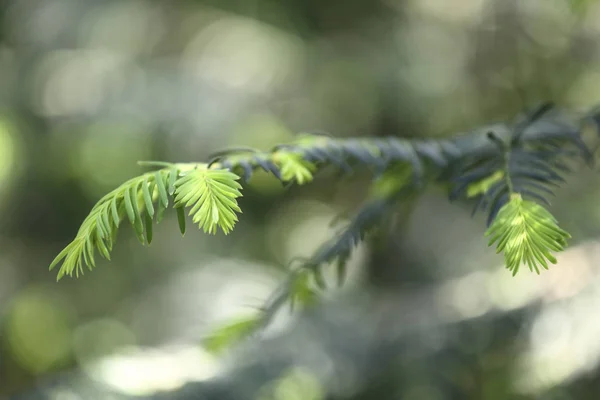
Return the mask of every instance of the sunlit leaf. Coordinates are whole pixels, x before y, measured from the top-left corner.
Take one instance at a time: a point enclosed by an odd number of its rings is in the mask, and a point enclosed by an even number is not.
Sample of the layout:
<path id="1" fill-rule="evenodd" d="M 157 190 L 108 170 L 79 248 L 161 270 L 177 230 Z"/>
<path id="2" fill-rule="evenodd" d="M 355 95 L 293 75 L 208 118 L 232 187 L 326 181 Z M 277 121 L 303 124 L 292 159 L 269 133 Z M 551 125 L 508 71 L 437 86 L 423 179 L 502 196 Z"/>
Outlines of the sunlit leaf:
<path id="1" fill-rule="evenodd" d="M 277 153 L 277 163 L 279 164 L 281 176 L 283 181 L 294 181 L 300 185 L 312 181 L 313 177 L 313 173 L 316 169 L 312 163 L 302 158 L 301 154 L 288 152 Z"/>
<path id="2" fill-rule="evenodd" d="M 82 274 L 85 266 L 89 269 L 95 266 L 94 251 L 98 250 L 103 257 L 109 260 L 121 221 L 125 218 L 132 226 L 137 237 L 142 244 L 151 243 L 153 234 L 152 217 L 155 213 L 154 202 L 156 201 L 159 206 L 158 213 L 163 215 L 165 203 L 169 201 L 163 196 L 166 194 L 164 180 L 172 174 L 172 170 L 163 170 L 153 173 L 148 173 L 131 179 L 106 195 L 94 206 L 82 224 L 75 238 L 58 255 L 49 266 L 51 270 L 63 261 L 57 277 L 59 279 L 65 275 L 69 276 Z M 159 195 L 154 196 L 156 186 Z M 160 177 L 161 184 L 156 184 Z"/>
<path id="3" fill-rule="evenodd" d="M 555 264 L 557 259 L 550 253 L 561 251 L 566 247 L 570 235 L 559 227 L 554 217 L 543 207 L 536 203 L 522 199 L 520 195 L 514 194 L 509 202 L 502 207 L 493 223 L 484 235 L 490 237 L 489 245 L 496 243 L 497 253 L 503 252 L 507 269 L 511 271 L 513 275 L 517 273 L 521 264 L 526 263 L 530 270 L 540 274 L 540 267 L 548 270 L 548 262 Z"/>
<path id="4" fill-rule="evenodd" d="M 191 207 L 189 214 L 192 218 L 194 223 L 198 224 L 207 233 L 215 234 L 219 226 L 226 235 L 230 232 L 238 219 L 236 214 L 241 212 L 236 199 L 242 195 L 240 191 L 241 185 L 236 181 L 240 178 L 228 170 L 199 168 L 190 171 L 177 181 L 175 185 L 175 207 Z"/>

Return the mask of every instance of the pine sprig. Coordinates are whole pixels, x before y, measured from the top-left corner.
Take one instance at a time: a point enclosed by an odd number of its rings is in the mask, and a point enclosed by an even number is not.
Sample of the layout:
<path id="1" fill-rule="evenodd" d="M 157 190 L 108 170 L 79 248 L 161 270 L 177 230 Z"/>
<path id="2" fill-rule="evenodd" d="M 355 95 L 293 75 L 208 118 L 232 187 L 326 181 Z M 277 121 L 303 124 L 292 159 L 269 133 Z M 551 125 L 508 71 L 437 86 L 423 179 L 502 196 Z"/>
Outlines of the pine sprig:
<path id="1" fill-rule="evenodd" d="M 127 218 L 131 224 L 138 238 L 142 244 L 149 244 L 152 240 L 152 219 L 156 214 L 156 223 L 161 221 L 164 211 L 169 205 L 167 190 L 168 181 L 178 174 L 178 169 L 166 169 L 148 173 L 131 179 L 103 197 L 92 209 L 90 213 L 83 222 L 75 238 L 56 257 L 50 265 L 51 270 L 62 261 L 57 280 L 66 275 L 70 276 L 83 274 L 85 265 L 90 271 L 95 265 L 95 251 L 97 250 L 103 258 L 110 260 L 110 256 L 117 234 L 118 229 L 123 219 Z"/>
<path id="2" fill-rule="evenodd" d="M 564 174 L 570 172 L 567 158 L 562 154 L 528 146 L 518 143 L 510 145 L 503 143 L 497 145 L 496 151 L 487 154 L 470 157 L 458 163 L 457 168 L 451 181 L 453 185 L 449 199 L 454 200 L 460 197 L 475 197 L 477 201 L 472 213 L 482 210 L 488 213 L 487 223 L 488 227 L 495 218 L 500 208 L 508 202 L 511 194 L 518 193 L 523 197 L 543 204 L 550 205 L 550 201 L 548 197 L 554 195 L 554 190 L 565 181 Z"/>
<path id="3" fill-rule="evenodd" d="M 209 165 L 222 167 L 242 176 L 244 181 L 248 182 L 258 168 L 270 173 L 283 182 L 295 181 L 300 184 L 310 181 L 317 170 L 327 166 L 333 166 L 349 174 L 359 166 L 369 168 L 379 174 L 387 170 L 391 165 L 401 162 L 411 165 L 415 182 L 421 181 L 426 174 L 426 169 L 430 167 L 437 169 L 444 168 L 452 161 L 472 151 L 472 144 L 463 140 L 409 140 L 396 138 L 358 139 L 337 139 L 329 136 L 304 134 L 291 143 L 277 146 L 267 152 L 246 148 L 237 148 L 219 151 L 213 154 Z"/>
<path id="4" fill-rule="evenodd" d="M 275 161 L 279 168 L 282 181 L 287 182 L 294 181 L 300 185 L 310 182 L 313 178 L 313 174 L 316 169 L 315 165 L 309 161 L 303 159 L 301 154 L 290 152 L 280 152 L 274 154 Z"/>
<path id="5" fill-rule="evenodd" d="M 501 137 L 494 131 L 488 131 L 486 135 L 491 145 L 483 151 L 478 151 L 456 161 L 449 170 L 451 184 L 450 201 L 462 197 L 474 197 L 477 201 L 472 213 L 482 210 L 488 213 L 487 227 L 493 222 L 500 209 L 508 202 L 512 194 L 517 193 L 524 198 L 550 206 L 549 196 L 554 196 L 554 190 L 565 182 L 565 174 L 571 172 L 570 162 L 580 157 L 590 162 L 591 153 L 581 138 L 581 133 L 577 126 L 556 118 L 549 120 L 540 119 L 553 109 L 548 105 L 542 105 L 522 121 L 517 122 L 508 134 Z"/>
<path id="6" fill-rule="evenodd" d="M 151 243 L 153 235 L 153 224 L 161 221 L 167 208 L 171 205 L 176 209 L 181 233 L 184 234 L 186 229 L 184 208 L 189 207 L 194 223 L 198 223 L 205 232 L 215 234 L 218 226 L 226 234 L 230 232 L 237 221 L 236 212 L 241 212 L 236 200 L 241 194 L 239 190 L 242 186 L 236 181 L 240 178 L 229 171 L 220 169 L 207 169 L 207 164 L 174 164 L 149 162 L 140 164 L 153 166 L 157 165 L 168 167 L 153 172 L 149 172 L 131 179 L 103 197 L 92 209 L 82 224 L 75 238 L 56 257 L 50 265 L 51 270 L 62 262 L 57 278 L 83 274 L 85 266 L 90 270 L 96 265 L 95 252 L 98 251 L 103 258 L 109 260 L 120 224 L 124 220 L 128 220 L 132 226 L 137 237 L 143 245 Z"/>
<path id="7" fill-rule="evenodd" d="M 574 161 L 582 159 L 591 164 L 592 153 L 584 142 L 579 124 L 568 120 L 549 104 L 543 104 L 511 125 L 497 124 L 444 140 L 409 140 L 392 137 L 336 139 L 330 136 L 303 134 L 290 143 L 280 145 L 266 151 L 240 147 L 214 153 L 208 163 L 175 164 L 160 162 L 142 163 L 159 169 L 129 180 L 102 198 L 84 220 L 75 238 L 52 262 L 51 269 L 62 263 L 57 278 L 82 274 L 86 266 L 91 270 L 95 265 L 95 252 L 109 260 L 121 221 L 128 220 L 142 245 L 152 242 L 154 222 L 159 223 L 169 205 L 175 209 L 181 234 L 186 232 L 186 207 L 190 217 L 205 233 L 216 234 L 219 227 L 226 235 L 234 228 L 241 210 L 236 200 L 242 196 L 240 180 L 247 183 L 259 167 L 284 183 L 305 184 L 311 182 L 318 171 L 329 165 L 349 174 L 359 167 L 373 171 L 374 178 L 369 200 L 341 230 L 289 273 L 286 279 L 255 315 L 227 324 L 206 339 L 205 343 L 210 350 L 219 351 L 268 325 L 277 311 L 286 304 L 306 307 L 318 299 L 319 290 L 328 288 L 322 273 L 325 267 L 335 262 L 338 284 L 342 284 L 347 273 L 347 262 L 354 248 L 370 232 L 391 220 L 390 216 L 396 203 L 416 196 L 427 182 L 450 183 L 450 200 L 463 197 L 477 200 L 473 211 L 484 210 L 487 214 L 489 245 L 496 245 L 497 254 L 503 252 L 506 266 L 515 275 L 523 263 L 537 273 L 557 262 L 553 253 L 564 249 L 570 235 L 559 227 L 556 220 L 543 205 L 549 205 L 548 197 L 562 184 Z M 600 128 L 600 112 L 595 111 L 583 118 Z"/>
<path id="8" fill-rule="evenodd" d="M 94 253 L 97 249 L 103 257 L 109 259 L 121 220 L 128 219 L 141 243 L 150 243 L 152 239 L 153 220 L 160 221 L 172 197 L 181 233 L 186 231 L 185 207 L 190 208 L 189 214 L 204 232 L 215 234 L 219 226 L 226 235 L 232 230 L 241 211 L 236 201 L 241 195 L 239 178 L 247 182 L 257 168 L 263 168 L 284 183 L 304 184 L 312 181 L 316 172 L 325 166 L 333 166 L 348 173 L 361 166 L 370 169 L 378 176 L 401 176 L 414 194 L 426 181 L 451 182 L 450 198 L 469 197 L 478 200 L 474 210 L 485 210 L 488 214 L 487 226 L 494 223 L 499 211 L 517 194 L 527 201 L 549 204 L 548 198 L 564 181 L 564 175 L 571 170 L 570 162 L 579 157 L 591 162 L 591 153 L 582 139 L 580 127 L 556 112 L 551 104 L 544 104 L 523 117 L 511 126 L 497 124 L 449 139 L 437 140 L 410 140 L 395 138 L 362 138 L 338 139 L 324 135 L 300 135 L 293 142 L 275 147 L 268 152 L 249 148 L 236 148 L 215 153 L 208 163 L 176 164 L 153 162 L 144 164 L 162 168 L 129 180 L 99 201 L 82 224 L 75 238 L 53 261 L 51 269 L 63 261 L 58 277 L 83 273 L 83 267 L 95 267 Z M 335 238 L 312 261 L 314 266 L 336 259 L 341 260 L 339 271 L 343 275 L 343 261 L 365 232 L 360 224 L 351 224 L 346 231 Z M 584 118 L 595 123 L 600 119 L 596 112 Z M 358 214 L 355 222 L 360 220 L 369 210 L 368 206 Z M 398 183 L 387 180 L 392 189 Z"/>
<path id="9" fill-rule="evenodd" d="M 231 231 L 238 220 L 236 212 L 241 213 L 236 198 L 243 196 L 239 190 L 243 187 L 236 181 L 240 178 L 230 171 L 217 169 L 209 169 L 204 165 L 199 165 L 198 167 L 184 174 L 175 184 L 175 207 L 191 207 L 189 214 L 193 218 L 193 222 L 199 224 L 205 233 L 215 234 L 219 226 L 226 235 Z"/>
<path id="10" fill-rule="evenodd" d="M 539 266 L 548 269 L 548 261 L 556 265 L 556 258 L 550 253 L 561 251 L 566 247 L 570 235 L 559 227 L 555 218 L 542 206 L 533 202 L 525 200 L 518 194 L 513 194 L 509 202 L 501 208 L 494 222 L 484 234 L 490 237 L 489 245 L 497 244 L 497 253 L 504 252 L 506 268 L 510 270 L 514 276 L 518 271 L 521 264 L 526 263 L 531 271 L 540 272 Z"/>
<path id="11" fill-rule="evenodd" d="M 473 211 L 484 210 L 488 213 L 487 223 L 488 229 L 487 234 L 493 236 L 490 245 L 498 241 L 497 252 L 504 252 L 507 268 L 516 274 L 521 264 L 526 263 L 531 271 L 540 272 L 539 266 L 545 269 L 556 261 L 551 252 L 564 250 L 569 234 L 557 226 L 554 218 L 542 205 L 550 206 L 549 196 L 554 195 L 555 189 L 565 182 L 565 175 L 571 171 L 570 163 L 580 158 L 589 163 L 592 161 L 591 152 L 582 139 L 579 127 L 568 121 L 559 114 L 552 114 L 553 106 L 545 103 L 519 121 L 502 137 L 490 130 L 486 136 L 493 145 L 484 151 L 475 153 L 456 162 L 451 175 L 452 189 L 450 193 L 450 200 L 466 195 L 478 199 Z"/>

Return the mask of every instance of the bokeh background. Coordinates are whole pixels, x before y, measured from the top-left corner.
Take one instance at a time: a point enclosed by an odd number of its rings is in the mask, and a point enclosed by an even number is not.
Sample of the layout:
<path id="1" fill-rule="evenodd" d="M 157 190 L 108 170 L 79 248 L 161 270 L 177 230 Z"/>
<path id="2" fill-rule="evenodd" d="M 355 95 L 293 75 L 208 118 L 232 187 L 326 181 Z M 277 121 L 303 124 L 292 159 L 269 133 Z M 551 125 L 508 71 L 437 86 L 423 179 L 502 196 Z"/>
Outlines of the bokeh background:
<path id="1" fill-rule="evenodd" d="M 143 171 L 137 160 L 202 161 L 213 151 L 235 144 L 263 148 L 292 139 L 295 132 L 319 130 L 340 137 L 366 136 L 445 137 L 485 124 L 512 119 L 519 112 L 544 100 L 552 100 L 575 114 L 600 104 L 600 2 L 580 0 L 180 0 L 176 1 L 108 0 L 3 0 L 0 13 L 0 396 L 28 399 L 89 400 L 133 397 L 306 400 L 335 398 L 394 399 L 589 399 L 597 397 L 600 348 L 600 186 L 596 170 L 582 168 L 554 198 L 552 211 L 573 237 L 569 250 L 559 256 L 559 264 L 538 277 L 525 269 L 513 279 L 483 237 L 484 217 L 470 217 L 470 204 L 449 204 L 443 190 L 432 188 L 409 212 L 410 216 L 392 233 L 360 246 L 352 257 L 350 279 L 346 288 L 330 291 L 323 306 L 295 321 L 284 315 L 267 342 L 221 356 L 210 355 L 200 341 L 215 326 L 254 311 L 284 277 L 291 258 L 309 255 L 334 232 L 328 223 L 337 215 L 356 211 L 365 196 L 369 179 L 336 181 L 321 179 L 306 187 L 286 189 L 266 175 L 258 174 L 244 191 L 242 218 L 232 235 L 207 236 L 191 228 L 182 239 L 172 214 L 156 228 L 152 246 L 142 248 L 128 226 L 122 229 L 112 259 L 81 278 L 57 281 L 47 265 L 72 238 L 89 210 L 104 193 Z"/>

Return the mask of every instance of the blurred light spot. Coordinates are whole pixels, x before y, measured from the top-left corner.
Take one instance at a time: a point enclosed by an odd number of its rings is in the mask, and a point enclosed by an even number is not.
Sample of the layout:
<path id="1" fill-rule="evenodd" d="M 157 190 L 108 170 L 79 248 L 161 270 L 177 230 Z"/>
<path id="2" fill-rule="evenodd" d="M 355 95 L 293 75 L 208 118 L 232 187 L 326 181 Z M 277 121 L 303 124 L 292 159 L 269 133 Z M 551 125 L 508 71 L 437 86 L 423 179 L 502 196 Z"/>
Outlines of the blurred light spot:
<path id="1" fill-rule="evenodd" d="M 77 394 L 71 390 L 64 388 L 58 388 L 60 389 L 51 390 L 48 394 L 49 400 L 85 400 Z"/>
<path id="2" fill-rule="evenodd" d="M 593 263 L 585 250 L 583 242 L 576 248 L 572 248 L 557 255 L 557 265 L 545 274 L 544 287 L 545 291 L 543 295 L 545 301 L 550 301 L 572 297 L 580 293 L 593 282 L 595 273 L 592 269 Z"/>
<path id="3" fill-rule="evenodd" d="M 571 45 L 574 32 L 574 28 L 579 29 L 572 17 L 567 1 L 528 0 L 530 1 L 515 3 L 518 7 L 519 11 L 517 15 L 522 21 L 520 25 L 537 45 L 543 48 L 544 56 L 548 57 L 564 52 Z"/>
<path id="4" fill-rule="evenodd" d="M 311 79 L 309 96 L 310 100 L 310 113 L 317 116 L 318 120 L 314 122 L 333 130 L 340 132 L 358 132 L 371 131 L 379 112 L 379 101 L 376 78 L 356 62 L 335 60 L 324 63 Z M 307 122 L 302 121 L 303 125 Z"/>
<path id="5" fill-rule="evenodd" d="M 92 197 L 105 195 L 107 189 L 112 189 L 131 177 L 132 173 L 138 175 L 144 172 L 137 166 L 137 161 L 149 159 L 151 152 L 151 144 L 141 127 L 128 124 L 96 124 L 89 128 L 82 138 L 81 149 L 76 153 L 73 167 L 84 188 Z"/>
<path id="6" fill-rule="evenodd" d="M 600 2 L 594 1 L 586 1 L 587 5 L 585 11 L 582 16 L 582 21 L 580 21 L 580 26 L 583 31 L 591 36 L 596 35 L 600 33 Z"/>
<path id="7" fill-rule="evenodd" d="M 20 293 L 13 301 L 9 308 L 6 323 L 6 340 L 9 350 L 20 365 L 24 368 L 34 373 L 41 373 L 66 360 L 71 350 L 71 310 L 69 306 L 51 293 L 35 288 L 31 288 Z"/>
<path id="8" fill-rule="evenodd" d="M 438 300 L 445 306 L 449 306 L 455 315 L 449 315 L 452 319 L 459 320 L 473 318 L 483 315 L 490 310 L 491 306 L 487 290 L 487 280 L 488 274 L 484 272 L 474 272 L 462 278 L 452 280 L 442 285 L 438 291 Z"/>
<path id="9" fill-rule="evenodd" d="M 32 95 L 33 109 L 42 115 L 50 117 L 65 116 L 76 114 L 90 114 L 96 112 L 104 99 L 123 85 L 124 76 L 121 70 L 123 60 L 114 53 L 98 50 L 93 51 L 75 50 L 60 50 L 49 53 L 38 65 L 33 78 L 33 91 Z"/>
<path id="10" fill-rule="evenodd" d="M 408 9 L 413 8 L 417 11 L 447 21 L 465 24 L 476 24 L 482 18 L 484 7 L 489 0 L 465 0 L 450 2 L 446 0 L 410 0 L 407 4 L 399 3 Z M 387 1 L 394 2 L 389 0 Z"/>
<path id="11" fill-rule="evenodd" d="M 406 60 L 398 71 L 399 78 L 406 81 L 417 93 L 427 96 L 439 96 L 452 93 L 466 80 L 466 71 L 465 66 L 468 54 L 468 44 L 466 34 L 456 32 L 430 25 L 419 23 L 413 23 L 402 27 L 396 33 L 399 43 L 403 44 Z"/>
<path id="12" fill-rule="evenodd" d="M 505 268 L 499 268 L 491 273 L 487 287 L 492 304 L 501 310 L 506 311 L 522 307 L 539 297 L 541 290 L 540 282 L 535 280 L 541 277 L 530 275 L 526 275 L 523 270 L 517 277 L 513 277 Z"/>
<path id="13" fill-rule="evenodd" d="M 487 260 L 486 246 L 481 239 L 479 222 L 470 217 L 467 210 L 458 210 L 444 198 L 440 196 L 423 196 L 415 205 L 407 224 L 406 233 L 406 246 L 416 255 L 431 264 L 431 274 L 438 277 L 451 278 L 473 271 L 480 271 L 482 266 Z M 454 232 L 461 232 L 462 237 L 459 246 L 454 236 Z M 432 231 L 428 226 L 432 223 L 439 227 Z"/>
<path id="14" fill-rule="evenodd" d="M 65 30 L 74 16 L 73 11 L 77 10 L 69 0 L 30 0 L 28 1 L 16 1 L 8 2 L 9 6 L 6 12 L 7 14 L 2 21 L 8 25 L 7 31 L 16 36 L 17 43 L 20 41 L 28 44 L 32 42 L 39 45 L 44 45 L 51 46 Z"/>
<path id="15" fill-rule="evenodd" d="M 444 95 L 431 100 L 431 105 L 427 107 L 429 110 L 428 126 L 432 136 L 436 135 L 445 136 L 450 132 L 459 132 L 465 128 L 465 121 L 477 121 L 481 119 L 479 104 L 479 99 L 475 85 L 471 85 L 467 77 L 462 85 Z M 451 103 L 451 107 L 446 106 Z"/>
<path id="16" fill-rule="evenodd" d="M 214 318 L 225 319 L 233 318 L 242 314 L 246 315 L 250 307 L 254 312 L 261 306 L 277 284 L 273 278 L 265 274 L 264 265 L 253 264 L 240 260 L 228 260 L 224 259 L 207 266 L 207 271 L 209 270 L 219 274 L 222 281 L 218 292 L 211 296 L 213 301 L 211 313 Z"/>
<path id="17" fill-rule="evenodd" d="M 262 388 L 257 397 L 258 400 L 320 400 L 325 398 L 324 392 L 319 382 L 313 374 L 301 368 L 294 368 L 284 373 L 282 377 Z"/>
<path id="18" fill-rule="evenodd" d="M 217 325 L 225 324 L 234 318 L 256 312 L 279 282 L 280 276 L 267 273 L 268 269 L 274 271 L 275 267 L 245 260 L 230 258 L 218 258 L 210 260 L 197 261 L 171 277 L 166 287 L 164 281 L 157 287 L 149 287 L 146 293 L 137 300 L 132 311 L 133 319 L 131 325 L 141 342 L 150 336 L 150 340 L 161 340 L 165 338 L 178 338 L 182 340 L 196 341 Z M 162 321 L 159 327 L 156 323 L 157 319 Z"/>
<path id="19" fill-rule="evenodd" d="M 113 51 L 117 51 L 124 56 L 133 57 L 153 47 L 158 41 L 164 31 L 164 26 L 159 14 L 149 6 L 149 2 L 128 0 L 128 1 L 109 3 L 100 8 L 94 8 L 80 25 L 83 29 L 82 36 L 83 41 L 88 47 L 109 49 Z"/>
<path id="20" fill-rule="evenodd" d="M 98 362 L 90 369 L 91 377 L 129 395 L 148 395 L 158 391 L 174 390 L 189 382 L 206 380 L 215 376 L 219 369 L 213 357 L 196 346 L 188 347 L 175 347 L 158 350 L 151 350 L 133 349 L 114 356 L 108 357 Z"/>
<path id="21" fill-rule="evenodd" d="M 19 268 L 19 264 L 15 262 L 9 254 L 3 254 L 0 258 L 0 316 L 6 312 L 6 308 L 10 305 L 9 301 L 16 292 L 22 289 L 22 285 L 23 283 L 20 276 L 23 272 L 23 268 Z M 4 243 L 8 243 L 8 246 L 15 246 L 5 237 L 1 237 L 0 240 Z M 19 250 L 14 249 L 18 252 Z"/>
<path id="22" fill-rule="evenodd" d="M 285 263 L 295 256 L 310 256 L 322 242 L 330 238 L 331 229 L 330 224 L 337 212 L 328 205 L 316 201 L 300 200 L 288 204 L 272 212 L 267 233 L 269 246 L 280 262 Z"/>
<path id="23" fill-rule="evenodd" d="M 299 257 L 310 257 L 326 242 L 332 239 L 344 225 L 344 220 L 339 221 L 334 227 L 332 223 L 336 217 L 336 211 L 326 204 L 314 201 L 301 200 L 288 204 L 284 207 L 271 213 L 271 217 L 267 230 L 268 246 L 282 265 L 286 265 L 293 259 Z M 347 283 L 353 282 L 360 278 L 360 268 L 366 256 L 366 245 L 361 242 L 352 250 L 350 258 L 347 262 Z M 331 265 L 324 265 L 322 269 L 324 278 L 327 283 L 335 281 L 335 268 Z M 346 284 L 342 288 L 348 288 L 352 285 Z"/>
<path id="24" fill-rule="evenodd" d="M 11 48 L 0 45 L 0 71 L 3 71 L 0 75 L 0 104 L 8 104 L 18 89 L 17 78 L 18 64 L 15 50 Z"/>
<path id="25" fill-rule="evenodd" d="M 600 322 L 597 318 L 593 318 L 600 304 L 600 293 L 598 289 L 599 278 L 595 277 L 593 283 L 584 290 L 571 298 L 553 302 L 546 305 L 534 320 L 529 333 L 530 341 L 530 347 L 520 359 L 515 373 L 517 388 L 523 393 L 537 393 L 558 385 L 596 368 L 600 358 Z"/>
<path id="26" fill-rule="evenodd" d="M 598 104 L 600 101 L 600 69 L 587 69 L 577 76 L 576 81 L 571 85 L 567 94 L 568 101 L 571 107 L 583 107 L 587 108 L 591 105 Z"/>
<path id="27" fill-rule="evenodd" d="M 417 385 L 410 387 L 407 391 L 402 397 L 402 399 L 407 400 L 425 400 L 423 399 L 432 400 L 442 400 L 446 398 L 443 393 L 439 389 L 435 387 L 430 385 L 423 385 Z"/>
<path id="28" fill-rule="evenodd" d="M 560 351 L 567 348 L 570 340 L 570 322 L 563 309 L 555 307 L 544 311 L 536 319 L 531 330 L 530 339 L 533 347 L 544 347 L 546 352 L 550 353 Z"/>
<path id="29" fill-rule="evenodd" d="M 503 265 L 492 272 L 479 272 L 446 282 L 437 287 L 437 297 L 441 316 L 455 321 L 479 316 L 493 307 L 506 311 L 524 307 L 534 302 L 539 302 L 543 309 L 533 320 L 529 334 L 530 346 L 520 358 L 514 374 L 515 388 L 522 393 L 540 393 L 597 368 L 600 361 L 600 320 L 593 317 L 600 306 L 600 278 L 597 266 L 599 242 L 595 240 L 584 244 L 580 244 L 559 254 L 557 265 L 539 275 L 529 272 L 526 267 L 514 278 Z"/>
<path id="30" fill-rule="evenodd" d="M 12 176 L 15 163 L 15 154 L 16 150 L 15 135 L 15 128 L 8 120 L 0 118 L 0 189 L 4 188 Z"/>
<path id="31" fill-rule="evenodd" d="M 240 120 L 234 128 L 234 133 L 230 140 L 231 144 L 245 145 L 255 147 L 261 149 L 267 149 L 273 146 L 294 138 L 294 134 L 279 120 L 273 114 L 251 114 L 244 119 Z"/>
<path id="32" fill-rule="evenodd" d="M 315 215 L 305 218 L 294 227 L 290 227 L 284 249 L 286 252 L 285 258 L 288 260 L 296 256 L 303 257 L 310 257 L 323 243 L 331 238 L 334 234 L 329 225 L 335 216 L 331 214 L 329 215 Z"/>
<path id="33" fill-rule="evenodd" d="M 226 17 L 216 21 L 200 31 L 195 38 L 191 40 L 183 55 L 183 67 L 193 75 L 241 89 L 261 92 L 268 91 L 274 86 L 290 78 L 292 73 L 297 72 L 302 66 L 302 42 L 293 36 L 268 25 L 255 20 L 237 17 Z"/>
<path id="34" fill-rule="evenodd" d="M 116 320 L 112 319 L 98 319 L 83 325 L 76 328 L 73 335 L 73 342 L 75 357 L 79 360 L 80 364 L 96 359 L 111 353 L 120 348 L 135 345 L 136 339 L 132 331 L 123 324 Z"/>

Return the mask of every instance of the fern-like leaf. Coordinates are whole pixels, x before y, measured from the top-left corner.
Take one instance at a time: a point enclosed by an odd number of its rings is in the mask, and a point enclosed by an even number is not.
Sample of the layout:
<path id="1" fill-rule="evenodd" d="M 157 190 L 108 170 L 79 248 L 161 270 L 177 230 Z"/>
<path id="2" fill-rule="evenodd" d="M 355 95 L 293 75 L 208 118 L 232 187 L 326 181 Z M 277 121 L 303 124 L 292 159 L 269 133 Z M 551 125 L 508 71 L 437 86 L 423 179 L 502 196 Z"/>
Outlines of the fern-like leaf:
<path id="1" fill-rule="evenodd" d="M 219 226 L 226 235 L 231 231 L 238 220 L 236 212 L 242 213 L 235 199 L 242 196 L 240 191 L 241 185 L 236 181 L 240 178 L 235 174 L 229 171 L 221 169 L 207 169 L 204 165 L 185 173 L 183 177 L 175 182 L 175 207 L 179 209 L 183 207 L 191 207 L 189 215 L 193 218 L 193 222 L 199 225 L 205 233 L 215 234 Z M 179 221 L 182 234 L 185 230 L 185 224 L 180 215 Z"/>
<path id="2" fill-rule="evenodd" d="M 276 162 L 279 163 L 281 176 L 283 181 L 294 181 L 300 185 L 312 181 L 313 177 L 313 173 L 316 169 L 314 164 L 304 159 L 301 154 L 290 152 L 279 152 L 276 156 Z"/>
<path id="3" fill-rule="evenodd" d="M 168 197 L 161 195 L 161 189 L 172 174 L 177 175 L 177 170 L 161 170 L 154 173 L 149 173 L 131 179 L 103 197 L 92 209 L 82 224 L 76 236 L 57 256 L 50 265 L 51 270 L 63 261 L 57 277 L 58 280 L 65 275 L 82 275 L 85 267 L 91 270 L 95 265 L 95 249 L 99 252 L 101 256 L 109 260 L 120 224 L 123 219 L 127 218 L 133 227 L 136 235 L 142 244 L 150 243 L 152 239 L 152 218 L 155 214 L 155 201 L 160 213 L 168 206 Z"/>
<path id="4" fill-rule="evenodd" d="M 531 201 L 523 200 L 519 194 L 513 194 L 509 202 L 502 207 L 493 223 L 489 228 L 485 235 L 490 237 L 489 246 L 497 242 L 497 253 L 503 252 L 507 269 L 512 271 L 513 276 L 517 273 L 521 264 L 526 263 L 530 270 L 540 274 L 540 267 L 548 270 L 548 261 L 555 265 L 556 259 L 551 252 L 561 251 L 566 247 L 569 234 L 558 226 L 556 220 L 544 207 Z"/>

